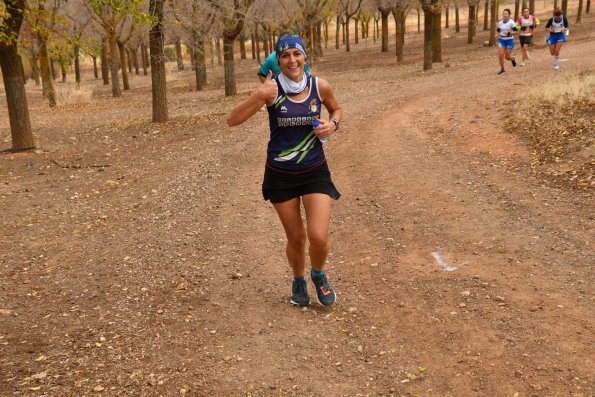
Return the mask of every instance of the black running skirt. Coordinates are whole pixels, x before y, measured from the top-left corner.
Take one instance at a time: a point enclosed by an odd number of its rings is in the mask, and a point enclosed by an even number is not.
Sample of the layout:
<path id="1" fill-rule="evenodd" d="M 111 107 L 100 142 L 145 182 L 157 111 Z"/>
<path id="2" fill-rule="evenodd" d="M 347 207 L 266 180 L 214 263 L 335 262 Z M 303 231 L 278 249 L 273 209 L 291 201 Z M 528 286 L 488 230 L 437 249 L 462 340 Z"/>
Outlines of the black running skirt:
<path id="1" fill-rule="evenodd" d="M 281 203 L 307 194 L 318 193 L 326 194 L 337 201 L 341 195 L 334 185 L 332 181 L 327 162 L 325 160 L 322 164 L 311 170 L 301 173 L 289 173 L 274 169 L 266 164 L 262 189 L 263 196 L 265 200 L 269 200 L 273 203 Z"/>
<path id="2" fill-rule="evenodd" d="M 519 40 L 521 45 L 522 46 L 526 44 L 530 45 L 532 40 L 532 36 L 519 36 Z"/>

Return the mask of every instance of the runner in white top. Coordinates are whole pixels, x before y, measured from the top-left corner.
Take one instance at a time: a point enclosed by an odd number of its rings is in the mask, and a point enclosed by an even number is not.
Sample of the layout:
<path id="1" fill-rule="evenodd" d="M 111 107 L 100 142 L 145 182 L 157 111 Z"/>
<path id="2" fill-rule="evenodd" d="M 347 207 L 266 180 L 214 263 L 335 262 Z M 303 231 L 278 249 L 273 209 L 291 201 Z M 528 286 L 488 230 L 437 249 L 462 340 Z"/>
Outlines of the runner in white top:
<path id="1" fill-rule="evenodd" d="M 503 12 L 503 19 L 497 23 L 497 35 L 499 51 L 499 61 L 501 69 L 498 73 L 500 75 L 505 72 L 504 65 L 504 59 L 511 61 L 513 67 L 516 67 L 516 61 L 514 57 L 512 57 L 512 50 L 515 45 L 514 35 L 516 35 L 518 30 L 516 24 L 510 17 L 511 10 L 506 8 Z"/>

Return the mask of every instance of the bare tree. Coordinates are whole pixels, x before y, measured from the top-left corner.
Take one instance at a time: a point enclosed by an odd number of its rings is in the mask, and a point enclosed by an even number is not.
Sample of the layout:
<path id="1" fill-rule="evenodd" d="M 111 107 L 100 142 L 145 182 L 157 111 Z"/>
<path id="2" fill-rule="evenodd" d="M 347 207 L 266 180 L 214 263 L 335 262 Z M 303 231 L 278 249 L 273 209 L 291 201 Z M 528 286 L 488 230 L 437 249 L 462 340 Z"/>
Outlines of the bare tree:
<path id="1" fill-rule="evenodd" d="M 119 83 L 119 71 L 120 59 L 118 45 L 118 29 L 123 25 L 125 21 L 135 16 L 140 16 L 139 2 L 120 0 L 83 0 L 90 14 L 103 29 L 107 38 L 109 53 L 109 64 L 111 73 L 112 89 L 112 94 L 115 98 L 121 96 L 121 91 Z"/>
<path id="2" fill-rule="evenodd" d="M 349 28 L 350 24 L 349 22 L 358 12 L 362 4 L 362 0 L 339 0 L 339 3 L 343 9 L 343 13 L 345 17 L 346 25 L 346 51 L 349 52 L 350 50 L 350 35 Z"/>
<path id="3" fill-rule="evenodd" d="M 234 44 L 235 40 L 242 30 L 244 26 L 245 17 L 247 12 L 254 0 L 232 0 L 234 1 L 208 0 L 211 4 L 219 13 L 222 19 L 223 23 L 224 60 L 225 96 L 231 96 L 237 93 L 235 81 L 234 52 Z"/>
<path id="4" fill-rule="evenodd" d="M 396 0 L 375 0 L 375 4 L 380 14 L 381 18 L 381 23 L 382 35 L 381 33 L 382 41 L 381 52 L 388 52 L 388 17 L 392 11 L 395 6 Z"/>
<path id="5" fill-rule="evenodd" d="M 149 13 L 152 18 L 151 27 L 149 34 L 151 70 L 152 90 L 152 122 L 166 122 L 168 119 L 168 113 L 166 89 L 166 78 L 165 61 L 163 51 L 163 12 L 164 0 L 150 0 L 149 7 Z"/>
<path id="6" fill-rule="evenodd" d="M 0 28 L 0 63 L 6 95 L 12 141 L 12 150 L 23 150 L 35 147 L 31 126 L 25 88 L 25 83 L 22 62 L 17 50 L 18 37 L 23 21 L 23 15 L 25 11 L 25 0 L 3 0 L 5 8 L 0 18 L 1 23 Z"/>

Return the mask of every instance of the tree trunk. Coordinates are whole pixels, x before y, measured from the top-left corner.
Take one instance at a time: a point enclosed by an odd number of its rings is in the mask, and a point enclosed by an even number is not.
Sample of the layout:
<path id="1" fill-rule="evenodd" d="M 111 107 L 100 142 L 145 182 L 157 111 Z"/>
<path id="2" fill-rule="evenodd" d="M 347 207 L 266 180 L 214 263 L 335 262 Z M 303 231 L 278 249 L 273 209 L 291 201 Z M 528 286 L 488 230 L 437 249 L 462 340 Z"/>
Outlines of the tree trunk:
<path id="1" fill-rule="evenodd" d="M 191 70 L 194 71 L 196 70 L 195 61 L 194 55 L 195 51 L 192 47 L 187 48 L 189 49 L 190 60 L 191 66 Z"/>
<path id="2" fill-rule="evenodd" d="M 217 50 L 217 65 L 222 65 L 223 63 L 221 60 L 221 39 L 218 38 L 220 37 L 215 37 L 215 47 Z M 232 48 L 232 52 L 233 54 L 233 50 Z M 267 55 L 269 55 L 268 53 L 267 51 Z"/>
<path id="3" fill-rule="evenodd" d="M 81 66 L 79 58 L 80 47 L 77 43 L 74 46 L 74 80 L 76 84 L 76 88 L 79 88 L 81 85 Z"/>
<path id="4" fill-rule="evenodd" d="M 200 92 L 207 83 L 206 64 L 205 44 L 204 40 L 201 36 L 198 31 L 194 31 L 194 35 L 195 51 L 194 49 L 195 75 L 196 87 Z"/>
<path id="5" fill-rule="evenodd" d="M 265 37 L 263 41 L 264 50 L 264 54 L 265 58 L 268 57 L 268 56 L 272 50 L 269 50 L 269 41 L 265 31 Z"/>
<path id="6" fill-rule="evenodd" d="M 41 82 L 40 79 L 40 72 L 38 62 L 38 55 L 37 51 L 33 47 L 32 49 L 30 58 L 30 62 L 32 70 L 32 78 L 35 82 L 35 86 L 39 86 Z"/>
<path id="7" fill-rule="evenodd" d="M 262 63 L 261 59 L 261 55 L 260 50 L 261 50 L 260 45 L 260 38 L 259 33 L 257 28 L 255 32 L 255 41 L 256 39 L 255 45 L 257 57 L 257 61 L 260 66 Z"/>
<path id="8" fill-rule="evenodd" d="M 396 37 L 396 50 L 397 62 L 401 63 L 404 59 L 403 49 L 404 49 L 403 35 L 404 21 L 404 13 L 399 4 L 393 9 L 393 17 L 395 21 L 396 29 L 395 35 Z"/>
<path id="9" fill-rule="evenodd" d="M 40 31 L 37 34 L 37 40 L 39 51 L 39 56 L 40 66 L 42 81 L 42 88 L 43 96 L 47 98 L 50 107 L 56 107 L 56 96 L 55 91 L 53 86 L 53 82 L 51 68 L 51 64 L 48 57 L 47 48 L 47 42 Z"/>
<path id="10" fill-rule="evenodd" d="M 127 62 L 128 70 L 128 71 L 131 75 L 133 70 L 133 63 L 131 55 L 131 51 L 127 46 L 125 49 Z"/>
<path id="11" fill-rule="evenodd" d="M 55 80 L 57 79 L 57 69 L 55 65 L 55 61 L 53 58 L 49 57 L 49 62 L 51 74 L 52 79 Z"/>
<path id="12" fill-rule="evenodd" d="M 556 9 L 554 8 L 558 8 L 558 0 L 554 0 L 554 4 L 553 8 Z"/>
<path id="13" fill-rule="evenodd" d="M 127 63 L 127 58 L 124 44 L 120 42 L 117 43 L 117 44 L 119 52 L 123 83 L 123 89 L 125 90 L 129 90 L 130 88 L 128 76 Z"/>
<path id="14" fill-rule="evenodd" d="M 239 36 L 240 52 L 241 60 L 246 59 L 246 48 L 245 43 L 246 39 L 243 33 Z"/>
<path id="15" fill-rule="evenodd" d="M 529 0 L 529 4 L 530 14 L 533 15 L 535 14 L 535 0 Z"/>
<path id="16" fill-rule="evenodd" d="M 473 43 L 475 27 L 475 15 L 476 17 L 475 9 L 475 5 L 471 4 L 469 4 L 468 21 L 468 44 L 472 44 Z"/>
<path id="17" fill-rule="evenodd" d="M 135 70 L 135 74 L 138 75 L 140 74 L 139 70 L 138 55 L 138 46 L 136 46 L 136 48 L 130 50 L 130 53 L 133 65 Z"/>
<path id="18" fill-rule="evenodd" d="M 119 80 L 119 66 L 118 45 L 116 35 L 114 31 L 108 33 L 109 55 L 109 63 L 111 75 L 112 95 L 113 97 L 117 97 L 121 96 L 121 92 Z"/>
<path id="19" fill-rule="evenodd" d="M 424 71 L 432 69 L 432 26 L 434 17 L 430 7 L 423 6 L 424 18 L 424 58 L 423 69 Z"/>
<path id="20" fill-rule="evenodd" d="M 340 48 L 340 15 L 337 15 L 336 18 L 336 39 L 335 48 L 338 49 Z"/>
<path id="21" fill-rule="evenodd" d="M 419 7 L 417 10 L 417 33 L 421 33 L 421 13 Z"/>
<path id="22" fill-rule="evenodd" d="M 484 21 L 483 30 L 485 31 L 489 30 L 489 8 L 490 0 L 486 0 L 484 3 Z"/>
<path id="23" fill-rule="evenodd" d="M 591 0 L 587 0 L 586 5 L 585 14 L 589 14 L 590 12 L 590 10 Z"/>
<path id="24" fill-rule="evenodd" d="M 449 28 L 449 5 L 445 7 L 445 29 Z"/>
<path id="25" fill-rule="evenodd" d="M 322 43 L 322 22 L 318 21 L 315 26 L 315 31 L 316 35 L 315 44 L 316 52 L 317 56 L 321 57 L 323 56 Z"/>
<path id="26" fill-rule="evenodd" d="M 61 71 L 62 83 L 66 83 L 66 77 L 67 73 L 66 66 L 68 66 L 63 63 L 61 63 L 60 66 Z"/>
<path id="27" fill-rule="evenodd" d="M 234 38 L 224 36 L 224 69 L 225 91 L 225 96 L 232 96 L 237 94 L 235 76 L 234 59 L 234 54 L 233 50 L 234 46 Z"/>
<path id="28" fill-rule="evenodd" d="M 180 71 L 184 70 L 183 56 L 182 51 L 182 45 L 180 37 L 176 37 L 175 40 L 175 49 L 177 65 L 178 70 Z"/>
<path id="29" fill-rule="evenodd" d="M 353 20 L 354 20 L 354 29 L 355 39 L 354 44 L 359 44 L 359 25 L 360 13 L 358 12 Z"/>
<path id="30" fill-rule="evenodd" d="M 564 17 L 565 15 L 568 19 L 567 15 L 568 13 L 568 0 L 561 0 L 561 6 Z M 534 0 L 530 0 L 533 1 L 534 3 Z"/>
<path id="31" fill-rule="evenodd" d="M 458 33 L 460 32 L 460 15 L 459 6 L 457 2 L 455 5 L 455 32 Z"/>
<path id="32" fill-rule="evenodd" d="M 381 17 L 382 40 L 382 47 L 381 52 L 388 52 L 388 16 L 390 12 L 390 9 L 380 9 Z"/>
<path id="33" fill-rule="evenodd" d="M 492 0 L 491 2 L 490 17 L 490 21 L 489 46 L 494 46 L 496 43 L 496 36 L 495 38 L 496 32 L 497 10 L 497 0 Z"/>
<path id="34" fill-rule="evenodd" d="M 582 17 L 583 1 L 584 0 L 579 0 L 577 13 L 576 22 L 577 23 L 581 22 Z"/>
<path id="35" fill-rule="evenodd" d="M 250 42 L 251 40 L 251 51 L 252 59 L 254 60 L 256 59 L 255 42 L 255 38 L 254 33 L 251 33 Z"/>
<path id="36" fill-rule="evenodd" d="M 328 48 L 328 44 L 329 34 L 328 29 L 329 31 L 329 23 L 327 19 L 325 19 L 323 27 L 324 27 L 324 47 L 326 51 Z"/>
<path id="37" fill-rule="evenodd" d="M 141 50 L 141 60 L 142 64 L 143 72 L 144 75 L 148 75 L 147 68 L 148 64 L 148 60 L 146 56 L 146 47 L 144 43 L 144 40 L 141 40 L 140 48 Z"/>
<path id="38" fill-rule="evenodd" d="M 96 55 L 92 55 L 93 64 L 94 78 L 97 79 L 98 79 L 98 72 L 97 61 L 97 57 Z"/>
<path id="39" fill-rule="evenodd" d="M 518 19 L 519 15 L 520 0 L 515 0 L 514 7 L 514 20 L 516 21 Z"/>
<path id="40" fill-rule="evenodd" d="M 109 64 L 107 40 L 104 36 L 101 42 L 101 72 L 104 86 L 109 84 Z"/>
<path id="41" fill-rule="evenodd" d="M 15 37 L 12 41 L 5 40 L 0 47 L 0 69 L 2 73 L 5 91 L 10 124 L 13 150 L 22 150 L 35 148 L 35 144 L 32 132 L 26 95 L 22 63 L 17 51 L 17 43 L 18 37 L 23 20 L 23 13 L 25 9 L 25 0 L 4 0 L 5 9 L 4 10 L 5 16 L 2 25 L 0 25 L 0 35 L 6 37 Z"/>
<path id="42" fill-rule="evenodd" d="M 162 26 L 163 16 L 163 0 L 150 0 L 150 5 L 151 15 L 155 18 L 155 22 L 149 33 L 150 58 L 151 70 L 152 92 L 152 122 L 166 122 L 168 119 L 168 111 L 166 89 L 166 73 L 163 46 L 163 30 Z"/>
<path id="43" fill-rule="evenodd" d="M 432 62 L 442 62 L 441 49 L 441 30 L 442 28 L 440 7 L 436 10 L 438 11 L 433 14 L 432 31 Z"/>
<path id="44" fill-rule="evenodd" d="M 345 33 L 346 47 L 346 52 L 350 52 L 350 25 L 349 21 L 350 19 L 348 16 L 346 19 Z"/>

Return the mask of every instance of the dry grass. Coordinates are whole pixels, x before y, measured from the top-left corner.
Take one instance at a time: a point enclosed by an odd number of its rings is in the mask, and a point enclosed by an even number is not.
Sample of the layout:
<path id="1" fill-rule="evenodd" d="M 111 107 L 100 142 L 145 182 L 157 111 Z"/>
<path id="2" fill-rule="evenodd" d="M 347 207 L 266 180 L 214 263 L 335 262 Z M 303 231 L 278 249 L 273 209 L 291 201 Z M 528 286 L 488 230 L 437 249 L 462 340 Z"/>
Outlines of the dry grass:
<path id="1" fill-rule="evenodd" d="M 72 85 L 55 85 L 56 97 L 59 106 L 67 106 L 88 104 L 92 102 L 93 91 L 91 87 L 86 87 L 82 86 L 78 89 Z"/>
<path id="2" fill-rule="evenodd" d="M 595 72 L 586 72 L 565 79 L 550 81 L 534 88 L 530 95 L 525 97 L 517 103 L 509 120 L 510 127 L 523 135 L 534 149 L 534 166 L 540 171 L 576 188 L 587 190 L 595 187 L 594 173 L 595 167 L 595 148 L 593 144 L 595 140 L 594 122 L 595 98 Z M 519 132 L 519 126 L 523 126 Z"/>

